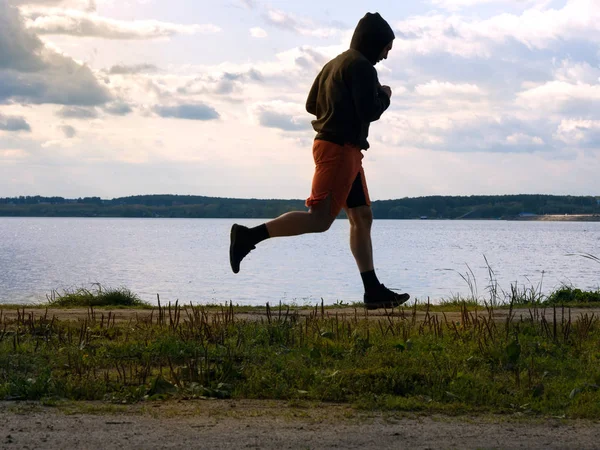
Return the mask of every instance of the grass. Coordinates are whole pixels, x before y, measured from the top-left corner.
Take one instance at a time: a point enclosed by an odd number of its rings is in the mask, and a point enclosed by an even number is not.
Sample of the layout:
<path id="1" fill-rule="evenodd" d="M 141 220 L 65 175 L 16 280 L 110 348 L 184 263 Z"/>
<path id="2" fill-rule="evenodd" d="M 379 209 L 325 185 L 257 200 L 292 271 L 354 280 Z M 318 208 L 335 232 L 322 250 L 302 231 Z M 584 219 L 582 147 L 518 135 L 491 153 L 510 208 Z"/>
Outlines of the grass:
<path id="1" fill-rule="evenodd" d="M 590 304 L 596 304 L 600 305 L 600 289 L 593 291 L 585 291 L 569 286 L 564 286 L 548 296 L 546 303 L 551 305 L 570 304 L 577 304 L 581 305 Z"/>
<path id="2" fill-rule="evenodd" d="M 176 398 L 278 399 L 293 402 L 344 402 L 366 409 L 455 413 L 487 412 L 582 418 L 600 418 L 600 325 L 593 313 L 573 318 L 568 307 L 551 307 L 545 316 L 538 306 L 528 307 L 518 320 L 512 306 L 505 322 L 494 321 L 492 307 L 475 309 L 467 304 L 460 305 L 460 320 L 450 319 L 443 313 L 434 314 L 428 306 L 423 320 L 417 319 L 417 306 L 373 319 L 362 309 L 356 308 L 351 314 L 320 307 L 302 315 L 292 309 L 267 307 L 263 320 L 244 320 L 238 317 L 232 305 L 214 311 L 202 306 L 166 305 L 153 310 L 148 317 L 138 317 L 122 324 L 115 321 L 114 312 L 104 313 L 89 307 L 87 317 L 79 322 L 58 320 L 48 311 L 18 313 L 16 319 L 0 314 L 0 400 L 41 400 L 49 404 L 65 400 L 101 400 L 116 404 Z"/>
<path id="3" fill-rule="evenodd" d="M 153 307 L 148 303 L 143 301 L 134 293 L 128 289 L 124 288 L 111 288 L 105 289 L 98 283 L 94 283 L 92 289 L 81 288 L 65 290 L 61 293 L 57 291 L 52 291 L 50 295 L 47 295 L 47 306 L 57 308 L 90 307 L 100 307 L 104 306 L 134 308 L 146 308 Z"/>
<path id="4" fill-rule="evenodd" d="M 510 284 L 509 290 L 504 290 L 499 284 L 495 273 L 484 254 L 484 258 L 488 273 L 487 282 L 485 289 L 487 296 L 479 295 L 477 280 L 471 268 L 467 265 L 464 274 L 454 269 L 444 269 L 458 274 L 467 285 L 469 292 L 467 296 L 458 294 L 452 296 L 439 302 L 439 306 L 445 309 L 459 307 L 464 304 L 474 307 L 478 306 L 483 307 L 501 308 L 528 307 L 534 306 L 539 307 L 568 304 L 572 306 L 593 306 L 600 303 L 600 287 L 594 291 L 583 291 L 572 286 L 565 285 L 547 295 L 542 291 L 544 272 L 537 286 L 528 279 L 528 285 L 515 283 Z M 600 258 L 587 253 L 582 254 L 570 254 L 566 256 L 573 256 L 582 257 L 600 264 Z"/>
<path id="5" fill-rule="evenodd" d="M 489 299 L 480 297 L 455 295 L 447 299 L 442 299 L 437 306 L 432 306 L 432 310 L 447 311 L 453 311 L 465 304 L 471 307 L 492 307 L 496 309 L 508 309 L 512 307 L 525 308 L 534 306 L 539 307 L 546 307 L 568 305 L 571 307 L 587 307 L 600 306 L 600 289 L 587 291 L 566 285 L 546 295 L 542 293 L 539 287 L 511 284 L 509 292 L 498 289 L 491 294 Z"/>

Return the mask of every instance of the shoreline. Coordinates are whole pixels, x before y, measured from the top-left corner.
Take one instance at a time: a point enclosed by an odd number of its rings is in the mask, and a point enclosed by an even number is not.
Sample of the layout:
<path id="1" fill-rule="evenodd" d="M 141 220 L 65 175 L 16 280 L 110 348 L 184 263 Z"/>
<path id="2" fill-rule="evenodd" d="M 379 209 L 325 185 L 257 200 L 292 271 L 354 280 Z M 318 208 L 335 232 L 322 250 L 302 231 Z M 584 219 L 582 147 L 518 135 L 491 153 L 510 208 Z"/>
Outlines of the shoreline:
<path id="1" fill-rule="evenodd" d="M 504 217 L 482 217 L 478 218 L 462 217 L 455 218 L 429 217 L 425 216 L 410 218 L 375 218 L 376 221 L 386 220 L 391 221 L 495 221 L 533 221 L 588 222 L 600 222 L 600 214 L 551 214 L 543 215 Z M 101 215 L 97 214 L 89 215 L 2 215 L 0 210 L 0 219 L 20 219 L 29 218 L 62 219 L 74 219 L 78 218 L 85 219 L 183 219 L 188 220 L 192 219 L 203 220 L 228 220 L 232 221 L 241 220 L 270 220 L 276 217 L 171 217 L 158 215 L 149 217 L 141 215 L 137 216 L 111 215 Z M 346 216 L 340 216 L 335 220 L 347 220 Z"/>
<path id="2" fill-rule="evenodd" d="M 558 221 L 581 222 L 600 222 L 600 214 L 578 215 L 569 215 L 565 214 L 563 215 L 545 215 L 522 217 L 514 219 L 508 219 L 506 220 L 527 221 Z"/>

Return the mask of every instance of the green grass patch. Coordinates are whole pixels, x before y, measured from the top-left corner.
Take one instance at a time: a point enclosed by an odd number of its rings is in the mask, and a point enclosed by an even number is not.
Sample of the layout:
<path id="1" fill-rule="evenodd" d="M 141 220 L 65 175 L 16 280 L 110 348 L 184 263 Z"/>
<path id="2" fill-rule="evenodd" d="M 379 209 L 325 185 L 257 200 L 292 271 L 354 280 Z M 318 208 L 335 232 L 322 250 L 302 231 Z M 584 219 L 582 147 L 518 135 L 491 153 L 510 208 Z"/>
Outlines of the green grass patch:
<path id="1" fill-rule="evenodd" d="M 41 400 L 47 404 L 59 404 L 63 400 L 100 400 L 116 404 L 179 398 L 279 399 L 294 402 L 347 402 L 364 409 L 453 413 L 518 413 L 522 415 L 600 418 L 600 325 L 596 316 L 571 317 L 568 308 L 551 308 L 544 317 L 542 309 L 531 308 L 517 320 L 514 311 L 505 322 L 496 322 L 488 312 L 462 304 L 460 320 L 446 320 L 443 314 L 429 314 L 419 321 L 415 309 L 377 318 L 318 308 L 304 315 L 286 308 L 268 308 L 262 320 L 241 320 L 232 306 L 213 311 L 201 306 L 165 306 L 155 309 L 149 317 L 140 317 L 124 323 L 115 322 L 113 313 L 89 310 L 87 318 L 78 322 L 57 320 L 49 313 L 22 313 L 14 320 L 0 314 L 0 400 Z"/>
<path id="2" fill-rule="evenodd" d="M 150 304 L 141 300 L 138 295 L 126 288 L 104 288 L 99 284 L 94 284 L 92 289 L 80 288 L 68 290 L 62 292 L 54 291 L 47 297 L 48 301 L 45 306 L 56 308 L 60 307 L 64 308 L 83 307 L 109 307 L 144 308 L 152 308 Z"/>
<path id="3" fill-rule="evenodd" d="M 545 303 L 550 305 L 571 304 L 589 304 L 591 303 L 600 305 L 600 289 L 593 291 L 583 291 L 576 288 L 566 286 L 549 295 Z"/>

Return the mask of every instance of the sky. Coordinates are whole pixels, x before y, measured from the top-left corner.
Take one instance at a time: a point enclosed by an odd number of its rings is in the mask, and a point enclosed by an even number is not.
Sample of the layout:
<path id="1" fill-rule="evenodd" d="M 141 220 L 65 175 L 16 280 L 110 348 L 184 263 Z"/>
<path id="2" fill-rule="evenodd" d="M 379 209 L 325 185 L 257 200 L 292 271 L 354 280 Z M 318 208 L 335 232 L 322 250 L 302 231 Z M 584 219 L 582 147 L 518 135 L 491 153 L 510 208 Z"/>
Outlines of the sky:
<path id="1" fill-rule="evenodd" d="M 392 104 L 379 121 L 373 123 L 363 163 L 372 200 L 434 195 L 521 194 L 600 195 L 600 0 L 424 0 L 420 1 L 290 0 L 0 0 L 0 197 L 31 195 L 110 198 L 144 194 L 171 194 L 250 198 L 308 198 L 314 167 L 311 148 L 314 135 L 304 104 L 312 81 L 326 62 L 347 49 L 356 23 L 367 11 L 380 13 L 394 29 L 396 38 L 388 59 L 376 65 L 381 83 L 393 88 Z"/>

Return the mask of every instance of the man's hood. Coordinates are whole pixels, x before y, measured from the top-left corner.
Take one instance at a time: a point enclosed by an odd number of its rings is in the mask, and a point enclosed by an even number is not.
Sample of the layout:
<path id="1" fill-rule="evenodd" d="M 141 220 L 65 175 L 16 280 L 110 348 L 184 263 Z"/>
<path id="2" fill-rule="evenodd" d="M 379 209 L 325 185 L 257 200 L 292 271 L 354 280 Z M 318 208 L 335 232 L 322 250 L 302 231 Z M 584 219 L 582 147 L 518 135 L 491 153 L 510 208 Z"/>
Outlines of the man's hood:
<path id="1" fill-rule="evenodd" d="M 350 48 L 361 52 L 372 64 L 376 64 L 380 54 L 389 43 L 395 39 L 394 32 L 388 23 L 383 19 L 379 13 L 367 13 L 359 22 L 354 32 L 351 43 Z"/>

